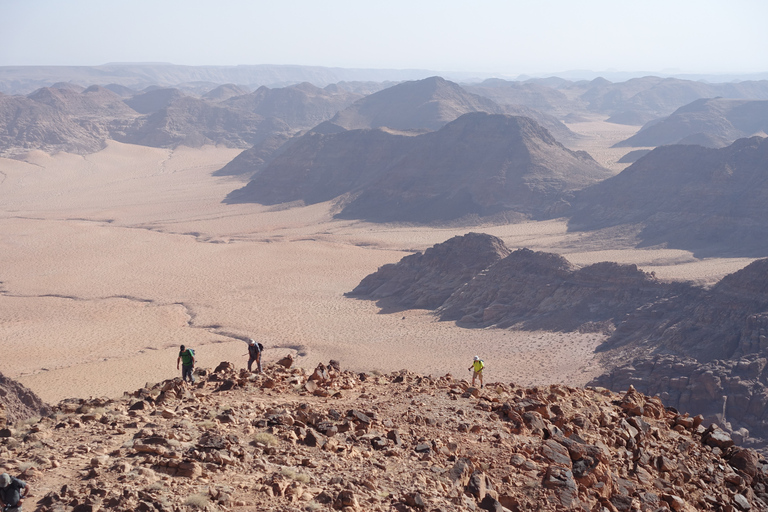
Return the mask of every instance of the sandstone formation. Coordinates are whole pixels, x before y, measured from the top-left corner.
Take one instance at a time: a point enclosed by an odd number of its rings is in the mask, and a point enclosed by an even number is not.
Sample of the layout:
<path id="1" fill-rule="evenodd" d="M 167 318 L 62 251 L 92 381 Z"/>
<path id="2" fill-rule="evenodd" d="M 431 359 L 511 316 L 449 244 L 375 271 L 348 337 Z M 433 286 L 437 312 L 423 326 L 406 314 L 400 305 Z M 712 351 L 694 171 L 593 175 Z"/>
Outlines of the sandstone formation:
<path id="1" fill-rule="evenodd" d="M 53 414 L 34 423 L 14 425 L 0 440 L 0 469 L 28 480 L 35 492 L 24 506 L 41 511 L 134 510 L 320 510 L 367 511 L 450 510 L 545 511 L 578 510 L 622 511 L 763 510 L 767 505 L 768 462 L 753 450 L 734 445 L 734 440 L 715 426 L 704 428 L 701 417 L 682 415 L 633 389 L 619 395 L 604 389 L 579 389 L 559 386 L 525 389 L 512 384 L 490 383 L 480 390 L 448 375 L 439 378 L 402 371 L 384 375 L 345 372 L 336 361 L 312 371 L 269 364 L 264 377 L 237 370 L 224 361 L 214 370 L 198 369 L 198 384 L 188 387 L 177 378 L 143 388 L 118 399 L 68 399 L 57 405 Z"/>
<path id="2" fill-rule="evenodd" d="M 717 149 L 678 145 L 657 148 L 617 175 L 578 192 L 570 212 L 569 229 L 575 231 L 594 230 L 612 226 L 636 226 L 641 228 L 638 236 L 643 246 L 662 244 L 695 252 L 696 257 L 719 256 L 742 256 L 761 257 L 768 256 L 768 227 L 764 221 L 768 216 L 768 203 L 765 199 L 768 188 L 765 164 L 768 159 L 768 138 L 754 137 L 740 140 L 725 148 Z"/>
<path id="3" fill-rule="evenodd" d="M 416 136 L 393 134 L 383 130 L 354 130 L 328 134 L 312 131 L 290 144 L 245 187 L 229 195 L 228 202 L 252 201 L 269 204 L 297 201 L 316 203 L 351 194 L 337 216 L 344 218 L 357 218 L 380 222 L 392 221 L 441 222 L 472 216 L 507 215 L 507 220 L 528 217 L 539 218 L 557 216 L 568 206 L 567 200 L 574 191 L 608 176 L 611 172 L 601 167 L 587 153 L 570 151 L 557 142 L 545 129 L 530 118 L 472 113 L 463 116 L 437 131 Z"/>

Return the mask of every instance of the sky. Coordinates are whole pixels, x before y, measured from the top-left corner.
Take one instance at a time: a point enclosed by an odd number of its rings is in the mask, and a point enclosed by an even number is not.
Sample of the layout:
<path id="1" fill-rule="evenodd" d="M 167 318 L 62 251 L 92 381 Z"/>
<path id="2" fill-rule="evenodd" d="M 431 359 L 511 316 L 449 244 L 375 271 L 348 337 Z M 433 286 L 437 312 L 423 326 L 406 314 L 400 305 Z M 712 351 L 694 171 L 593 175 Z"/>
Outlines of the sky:
<path id="1" fill-rule="evenodd" d="M 31 65 L 98 65 L 113 62 L 163 62 L 185 65 L 285 64 L 351 68 L 404 69 L 492 73 L 511 75 L 576 70 L 683 73 L 752 73 L 768 71 L 768 0 L 392 0 L 373 2 L 366 0 L 129 0 L 0 0 L 0 66 Z"/>

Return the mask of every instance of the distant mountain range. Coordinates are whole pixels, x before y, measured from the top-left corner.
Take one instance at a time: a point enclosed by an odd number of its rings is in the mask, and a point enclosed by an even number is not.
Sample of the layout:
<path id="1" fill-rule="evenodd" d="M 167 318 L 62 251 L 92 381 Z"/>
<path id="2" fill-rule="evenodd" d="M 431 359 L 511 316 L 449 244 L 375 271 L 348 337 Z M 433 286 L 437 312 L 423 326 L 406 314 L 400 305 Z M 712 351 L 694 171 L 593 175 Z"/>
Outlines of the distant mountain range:
<path id="1" fill-rule="evenodd" d="M 613 83 L 603 78 L 573 82 L 561 79 L 534 79 L 516 82 L 494 79 L 475 85 L 465 85 L 468 91 L 485 96 L 500 104 L 521 104 L 562 118 L 568 115 L 595 113 L 610 116 L 609 121 L 621 124 L 640 125 L 652 120 L 669 115 L 678 108 L 699 99 L 720 97 L 738 99 L 768 100 L 768 80 L 752 81 L 733 83 L 707 83 L 682 79 L 648 76 L 640 78 L 633 78 L 623 82 Z"/>
<path id="2" fill-rule="evenodd" d="M 585 153 L 570 151 L 555 140 L 549 132 L 530 118 L 476 112 L 463 115 L 437 131 L 418 135 L 402 135 L 383 130 L 353 130 L 325 134 L 312 131 L 294 141 L 245 187 L 229 195 L 230 202 L 254 201 L 269 204 L 296 201 L 315 203 L 349 194 L 348 201 L 337 216 L 344 218 L 359 218 L 378 221 L 440 222 L 473 215 L 481 217 L 504 213 L 520 218 L 550 216 L 567 205 L 566 199 L 573 191 L 603 179 L 611 174 Z"/>
<path id="3" fill-rule="evenodd" d="M 278 89 L 260 88 L 255 92 L 222 98 L 221 94 L 243 92 L 233 85 L 214 94 L 215 100 L 190 96 L 175 88 L 152 88 L 143 92 L 131 91 L 123 87 L 92 86 L 86 89 L 72 84 L 57 84 L 53 87 L 44 87 L 26 96 L 14 95 L 0 95 L 0 154 L 13 154 L 33 149 L 40 149 L 51 152 L 62 151 L 83 154 L 91 153 L 104 148 L 107 139 L 153 147 L 200 146 L 207 144 L 219 144 L 243 148 L 276 140 L 282 143 L 298 132 L 331 118 L 338 111 L 362 96 L 336 86 L 320 89 L 307 83 Z"/>
<path id="4" fill-rule="evenodd" d="M 209 91 L 222 84 L 238 84 L 252 90 L 264 85 L 273 88 L 308 82 L 320 87 L 341 82 L 395 82 L 425 78 L 438 74 L 434 71 L 416 70 L 362 69 L 334 68 L 313 66 L 281 65 L 197 66 L 187 66 L 164 63 L 117 63 L 98 66 L 0 66 L 0 92 L 8 94 L 27 94 L 41 87 L 46 87 L 58 82 L 70 82 L 81 85 L 102 84 L 116 84 L 140 91 L 150 86 L 170 87 L 192 91 Z"/>
<path id="5" fill-rule="evenodd" d="M 634 225 L 640 228 L 639 236 L 644 246 L 661 245 L 693 251 L 698 257 L 713 256 L 768 256 L 768 138 L 753 137 L 738 140 L 728 147 L 716 149 L 693 145 L 675 145 L 658 147 L 617 175 L 577 192 L 570 213 L 569 230 L 592 230 L 621 225 Z"/>

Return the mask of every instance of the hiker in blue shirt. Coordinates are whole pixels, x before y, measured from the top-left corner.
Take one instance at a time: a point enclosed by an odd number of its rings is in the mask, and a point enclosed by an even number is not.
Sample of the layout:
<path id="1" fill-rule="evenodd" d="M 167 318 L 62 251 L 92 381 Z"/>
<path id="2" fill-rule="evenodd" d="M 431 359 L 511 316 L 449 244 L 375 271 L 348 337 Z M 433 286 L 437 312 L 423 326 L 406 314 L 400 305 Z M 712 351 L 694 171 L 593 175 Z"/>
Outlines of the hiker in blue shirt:
<path id="1" fill-rule="evenodd" d="M 195 381 L 193 373 L 195 360 L 194 350 L 185 348 L 185 345 L 181 345 L 179 355 L 177 359 L 177 370 L 179 369 L 179 365 L 181 362 L 182 380 L 186 382 L 188 377 L 190 383 L 194 383 Z"/>

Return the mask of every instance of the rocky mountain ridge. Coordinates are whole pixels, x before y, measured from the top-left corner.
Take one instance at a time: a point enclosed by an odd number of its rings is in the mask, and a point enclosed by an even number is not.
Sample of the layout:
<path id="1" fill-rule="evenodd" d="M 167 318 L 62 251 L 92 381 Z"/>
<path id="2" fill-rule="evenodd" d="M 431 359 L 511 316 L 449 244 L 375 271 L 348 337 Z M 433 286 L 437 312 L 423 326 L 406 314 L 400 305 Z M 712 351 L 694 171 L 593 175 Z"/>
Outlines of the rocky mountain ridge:
<path id="1" fill-rule="evenodd" d="M 178 378 L 151 385 L 117 399 L 97 398 L 63 400 L 52 414 L 0 429 L 0 468 L 29 481 L 34 493 L 23 506 L 40 511 L 131 510 L 157 511 L 208 510 L 344 511 L 425 510 L 557 511 L 568 510 L 630 511 L 759 510 L 767 507 L 768 462 L 755 451 L 734 445 L 734 440 L 716 426 L 704 427 L 702 418 L 681 414 L 632 389 L 618 395 L 601 388 L 580 389 L 557 385 L 527 389 L 504 383 L 490 383 L 480 390 L 450 376 L 420 376 L 404 370 L 386 375 L 343 371 L 334 360 L 311 371 L 293 367 L 290 356 L 266 367 L 266 375 L 255 375 L 223 362 L 214 369 L 197 369 L 198 384 L 187 386 Z"/>

